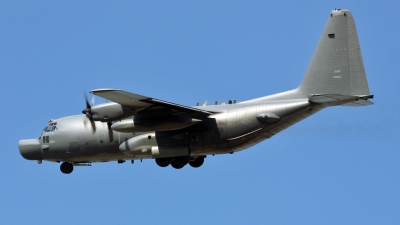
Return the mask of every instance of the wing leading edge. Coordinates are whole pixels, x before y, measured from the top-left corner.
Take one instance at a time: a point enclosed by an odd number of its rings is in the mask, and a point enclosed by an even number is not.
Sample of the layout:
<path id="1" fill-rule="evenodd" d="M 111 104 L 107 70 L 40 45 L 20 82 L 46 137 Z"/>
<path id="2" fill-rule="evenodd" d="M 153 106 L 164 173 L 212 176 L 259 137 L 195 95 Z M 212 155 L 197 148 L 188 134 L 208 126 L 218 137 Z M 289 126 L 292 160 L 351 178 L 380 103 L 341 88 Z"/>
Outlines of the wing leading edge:
<path id="1" fill-rule="evenodd" d="M 143 111 L 151 110 L 155 108 L 162 108 L 166 110 L 170 110 L 174 113 L 185 113 L 190 115 L 195 118 L 196 117 L 201 117 L 208 116 L 215 113 L 215 112 L 208 111 L 192 107 L 185 106 L 165 101 L 145 96 L 137 94 L 124 91 L 120 89 L 97 89 L 89 92 L 91 93 L 119 104 L 126 107 L 133 108 L 138 112 Z"/>

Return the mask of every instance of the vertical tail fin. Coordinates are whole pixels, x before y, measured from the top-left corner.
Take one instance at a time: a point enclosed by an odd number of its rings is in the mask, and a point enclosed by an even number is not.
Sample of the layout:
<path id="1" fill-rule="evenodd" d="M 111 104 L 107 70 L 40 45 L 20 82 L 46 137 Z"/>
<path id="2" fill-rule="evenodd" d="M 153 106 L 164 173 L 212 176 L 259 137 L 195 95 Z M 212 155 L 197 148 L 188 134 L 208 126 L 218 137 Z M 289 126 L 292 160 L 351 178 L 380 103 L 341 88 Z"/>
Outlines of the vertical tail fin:
<path id="1" fill-rule="evenodd" d="M 346 10 L 333 10 L 329 16 L 326 24 L 310 63 L 307 69 L 303 79 L 297 91 L 304 94 L 333 94 L 358 96 L 363 95 L 370 95 L 363 62 L 361 54 L 359 42 L 354 20 L 350 11 Z"/>

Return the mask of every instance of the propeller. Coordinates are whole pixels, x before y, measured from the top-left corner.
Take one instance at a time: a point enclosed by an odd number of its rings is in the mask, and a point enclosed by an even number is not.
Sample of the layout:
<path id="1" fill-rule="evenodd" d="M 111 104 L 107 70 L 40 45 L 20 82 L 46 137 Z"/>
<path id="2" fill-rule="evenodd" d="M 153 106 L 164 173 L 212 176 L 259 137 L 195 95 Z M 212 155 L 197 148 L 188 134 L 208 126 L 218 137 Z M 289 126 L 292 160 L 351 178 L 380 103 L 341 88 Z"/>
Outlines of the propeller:
<path id="1" fill-rule="evenodd" d="M 93 95 L 90 105 L 89 101 L 85 91 L 84 93 L 86 107 L 83 111 L 82 109 L 82 113 L 86 115 L 86 120 L 85 118 L 84 123 L 85 127 L 88 119 L 90 121 L 93 132 L 94 134 L 96 130 L 96 125 L 94 119 L 93 121 L 93 116 L 91 110 L 91 109 L 95 102 L 95 99 Z M 107 122 L 109 140 L 112 141 L 114 140 L 113 130 L 111 128 L 112 123 L 111 122 Z"/>
<path id="2" fill-rule="evenodd" d="M 96 127 L 95 122 L 92 118 L 91 109 L 91 105 L 90 105 L 85 91 L 84 94 L 86 104 L 86 108 L 81 112 L 86 115 L 87 119 L 90 121 L 93 132 L 93 134 L 96 130 Z M 94 97 L 93 95 L 92 101 L 92 105 L 94 105 Z M 84 122 L 85 126 L 86 124 L 86 119 Z"/>

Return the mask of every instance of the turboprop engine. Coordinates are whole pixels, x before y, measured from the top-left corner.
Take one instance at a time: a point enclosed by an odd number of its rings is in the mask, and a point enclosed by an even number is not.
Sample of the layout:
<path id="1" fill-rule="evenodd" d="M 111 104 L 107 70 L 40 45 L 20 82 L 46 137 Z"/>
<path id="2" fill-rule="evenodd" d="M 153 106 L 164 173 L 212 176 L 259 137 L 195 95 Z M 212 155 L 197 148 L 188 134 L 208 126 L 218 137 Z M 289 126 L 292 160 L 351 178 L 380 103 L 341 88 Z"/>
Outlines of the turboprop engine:
<path id="1" fill-rule="evenodd" d="M 130 109 L 123 106 L 117 103 L 109 102 L 111 103 L 105 103 L 91 106 L 87 104 L 87 108 L 82 111 L 83 114 L 86 114 L 89 119 L 96 121 L 109 122 L 122 119 L 134 115 L 134 111 L 131 111 Z"/>
<path id="2" fill-rule="evenodd" d="M 122 153 L 130 156 L 145 155 L 154 158 L 179 157 L 182 156 L 189 156 L 189 149 L 187 145 L 179 145 L 163 146 L 159 146 L 156 140 L 155 133 L 149 133 L 136 136 L 127 140 L 120 145 L 119 148 Z"/>

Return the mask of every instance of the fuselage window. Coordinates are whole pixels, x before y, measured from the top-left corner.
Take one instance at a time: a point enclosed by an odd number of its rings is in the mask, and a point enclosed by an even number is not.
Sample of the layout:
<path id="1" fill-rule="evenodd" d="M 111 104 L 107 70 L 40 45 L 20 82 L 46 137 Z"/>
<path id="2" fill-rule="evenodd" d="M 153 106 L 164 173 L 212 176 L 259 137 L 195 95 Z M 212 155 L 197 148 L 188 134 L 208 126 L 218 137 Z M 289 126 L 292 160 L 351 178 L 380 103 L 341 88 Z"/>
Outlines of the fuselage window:
<path id="1" fill-rule="evenodd" d="M 43 136 L 43 143 L 49 143 L 49 136 Z"/>

